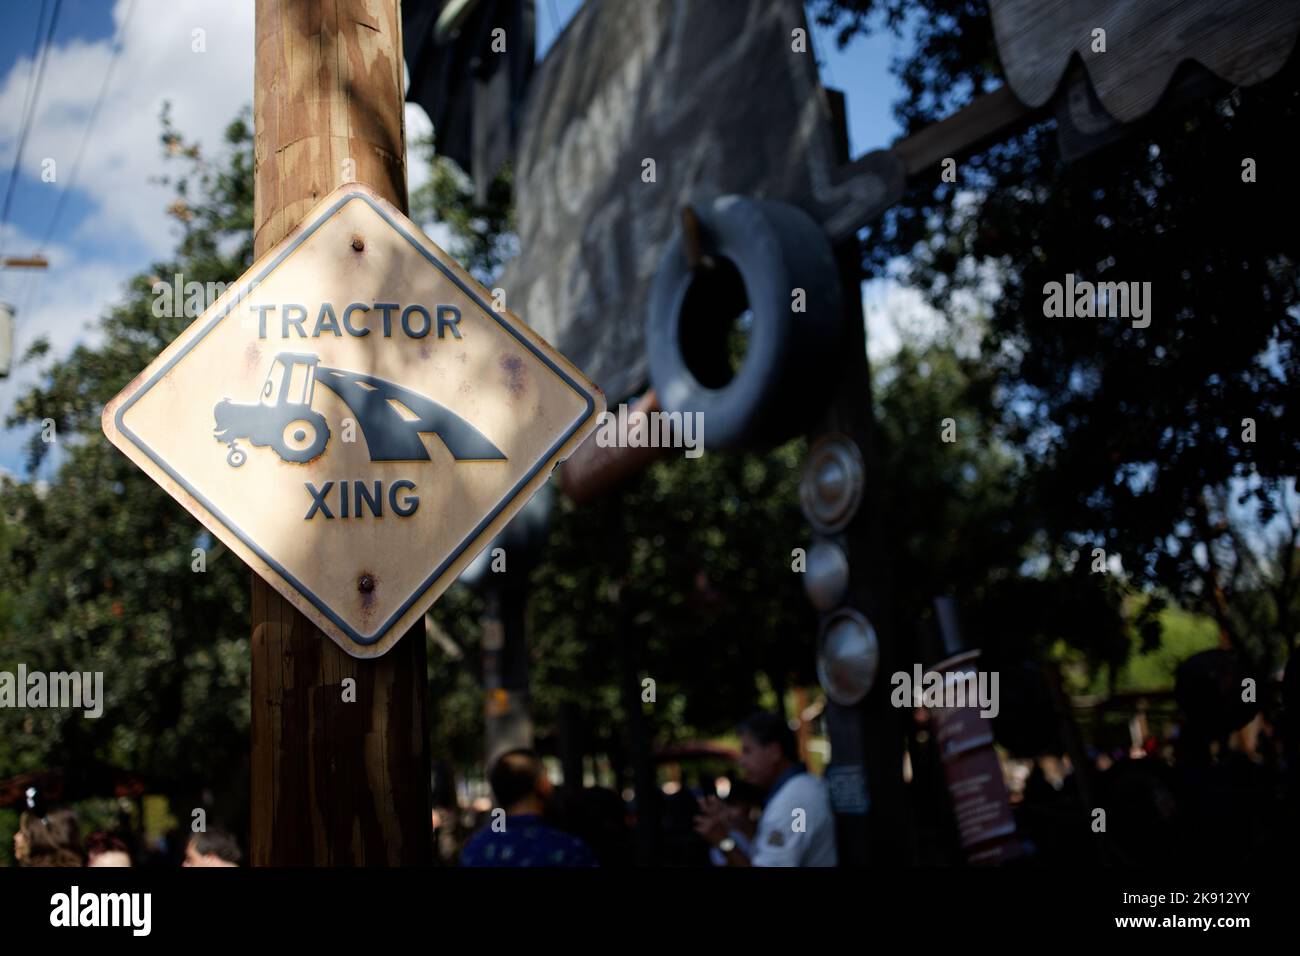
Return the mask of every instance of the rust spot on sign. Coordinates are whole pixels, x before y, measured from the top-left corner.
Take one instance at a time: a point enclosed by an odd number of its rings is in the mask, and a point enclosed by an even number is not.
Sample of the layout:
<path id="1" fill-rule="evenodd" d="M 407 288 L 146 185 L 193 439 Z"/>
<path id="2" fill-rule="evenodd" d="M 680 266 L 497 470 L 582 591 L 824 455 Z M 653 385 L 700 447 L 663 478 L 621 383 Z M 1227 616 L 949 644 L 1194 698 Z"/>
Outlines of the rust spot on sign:
<path id="1" fill-rule="evenodd" d="M 518 396 L 522 394 L 525 388 L 525 379 L 526 375 L 522 358 L 516 355 L 503 355 L 500 359 L 499 363 L 506 375 L 506 385 L 513 395 Z"/>

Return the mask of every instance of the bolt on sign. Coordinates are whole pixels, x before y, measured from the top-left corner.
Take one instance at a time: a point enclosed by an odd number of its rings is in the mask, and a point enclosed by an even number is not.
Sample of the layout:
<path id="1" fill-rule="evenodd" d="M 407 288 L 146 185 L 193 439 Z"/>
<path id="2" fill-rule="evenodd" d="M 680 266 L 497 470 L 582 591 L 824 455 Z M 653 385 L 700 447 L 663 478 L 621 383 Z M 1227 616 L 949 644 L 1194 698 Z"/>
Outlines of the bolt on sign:
<path id="1" fill-rule="evenodd" d="M 491 296 L 403 214 L 370 190 L 352 182 L 325 198 L 290 235 L 262 258 L 105 407 L 102 427 L 110 440 L 346 651 L 356 657 L 380 656 L 418 619 L 596 426 L 605 397 L 582 373 L 511 313 L 493 308 Z"/>

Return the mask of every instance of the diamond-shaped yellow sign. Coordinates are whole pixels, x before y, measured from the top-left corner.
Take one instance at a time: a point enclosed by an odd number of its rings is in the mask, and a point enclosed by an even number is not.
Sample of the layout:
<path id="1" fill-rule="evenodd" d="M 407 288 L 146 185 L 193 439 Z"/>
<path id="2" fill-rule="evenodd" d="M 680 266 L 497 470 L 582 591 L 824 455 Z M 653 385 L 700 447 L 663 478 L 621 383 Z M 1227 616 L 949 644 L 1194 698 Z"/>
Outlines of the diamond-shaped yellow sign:
<path id="1" fill-rule="evenodd" d="M 362 185 L 348 184 L 323 200 L 301 224 L 217 300 L 104 409 L 103 428 L 108 438 L 352 656 L 382 655 L 438 597 L 595 427 L 606 402 L 594 384 L 498 302 L 398 210 Z"/>

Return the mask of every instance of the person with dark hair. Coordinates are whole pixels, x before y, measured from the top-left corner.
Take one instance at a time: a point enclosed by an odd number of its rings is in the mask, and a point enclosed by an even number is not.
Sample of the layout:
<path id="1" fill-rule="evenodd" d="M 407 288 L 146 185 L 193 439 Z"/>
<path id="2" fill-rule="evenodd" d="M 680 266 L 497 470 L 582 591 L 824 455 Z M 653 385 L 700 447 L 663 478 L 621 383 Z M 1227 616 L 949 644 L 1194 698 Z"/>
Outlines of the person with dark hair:
<path id="1" fill-rule="evenodd" d="M 489 779 L 498 807 L 489 815 L 489 823 L 470 839 L 461 853 L 461 864 L 465 866 L 543 867 L 587 867 L 597 865 L 589 849 L 579 838 L 561 832 L 545 824 L 543 819 L 552 795 L 552 787 L 538 755 L 530 749 L 516 749 L 503 754 L 493 766 Z"/>
<path id="2" fill-rule="evenodd" d="M 13 837 L 13 856 L 19 866 L 34 867 L 80 867 L 85 864 L 76 815 L 69 809 L 48 809 L 37 787 L 28 787 L 25 793 L 26 810 L 20 815 L 18 828 Z"/>
<path id="3" fill-rule="evenodd" d="M 120 838 L 102 831 L 95 831 L 88 836 L 85 842 L 85 849 L 88 867 L 133 867 L 127 844 Z"/>
<path id="4" fill-rule="evenodd" d="M 82 867 L 84 863 L 80 842 L 78 825 L 75 815 L 71 810 L 63 809 L 40 814 L 28 811 L 20 815 L 19 827 L 14 836 L 14 857 L 19 866 L 34 867 Z"/>
<path id="5" fill-rule="evenodd" d="M 230 833 L 217 827 L 208 827 L 205 832 L 194 833 L 187 843 L 185 856 L 182 867 L 237 867 L 242 859 L 242 854 L 238 843 Z"/>
<path id="6" fill-rule="evenodd" d="M 696 820 L 696 832 L 722 853 L 728 866 L 837 866 L 834 819 L 826 787 L 820 779 L 810 774 L 800 760 L 793 732 L 779 715 L 758 711 L 739 726 L 742 749 L 738 761 L 743 777 L 766 794 L 762 814 L 748 851 L 730 834 L 736 825 L 735 813 L 715 798 L 705 799 L 702 813 Z"/>

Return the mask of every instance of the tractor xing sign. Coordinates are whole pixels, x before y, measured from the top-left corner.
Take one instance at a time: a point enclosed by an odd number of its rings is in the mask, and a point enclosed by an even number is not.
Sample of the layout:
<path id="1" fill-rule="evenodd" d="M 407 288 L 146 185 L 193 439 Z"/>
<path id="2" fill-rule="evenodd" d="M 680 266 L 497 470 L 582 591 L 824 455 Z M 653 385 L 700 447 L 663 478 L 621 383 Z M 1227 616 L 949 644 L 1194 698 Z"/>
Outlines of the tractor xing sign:
<path id="1" fill-rule="evenodd" d="M 508 311 L 491 307 L 488 293 L 398 210 L 365 187 L 351 182 L 324 199 L 288 237 L 263 257 L 104 408 L 103 429 L 110 440 L 346 651 L 356 657 L 379 657 L 415 622 L 591 432 L 605 408 L 604 396 L 581 372 Z"/>

